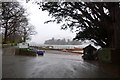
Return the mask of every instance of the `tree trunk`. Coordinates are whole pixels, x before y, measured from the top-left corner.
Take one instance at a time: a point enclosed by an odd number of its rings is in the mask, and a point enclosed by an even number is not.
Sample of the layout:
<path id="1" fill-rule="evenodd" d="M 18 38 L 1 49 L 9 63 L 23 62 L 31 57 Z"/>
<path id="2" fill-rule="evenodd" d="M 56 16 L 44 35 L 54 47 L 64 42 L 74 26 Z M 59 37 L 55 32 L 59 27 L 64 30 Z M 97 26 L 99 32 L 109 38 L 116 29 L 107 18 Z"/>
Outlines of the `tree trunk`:
<path id="1" fill-rule="evenodd" d="M 120 29 L 119 16 L 120 16 L 119 5 L 117 5 L 115 6 L 113 12 L 114 10 L 114 26 L 113 24 L 114 30 L 114 48 L 116 49 L 120 49 Z"/>
<path id="2" fill-rule="evenodd" d="M 2 42 L 6 43 L 7 42 L 7 38 L 8 28 L 7 22 L 6 20 L 6 24 L 4 36 L 4 41 Z"/>
<path id="3" fill-rule="evenodd" d="M 120 15 L 119 8 L 119 3 L 115 2 L 113 3 L 111 3 L 109 7 L 110 7 L 110 13 L 112 14 L 109 14 L 113 17 L 111 17 L 112 21 L 111 30 L 113 30 L 111 37 L 111 48 L 118 49 L 120 49 L 120 29 L 119 24 L 120 26 L 119 17 L 119 13 Z"/>

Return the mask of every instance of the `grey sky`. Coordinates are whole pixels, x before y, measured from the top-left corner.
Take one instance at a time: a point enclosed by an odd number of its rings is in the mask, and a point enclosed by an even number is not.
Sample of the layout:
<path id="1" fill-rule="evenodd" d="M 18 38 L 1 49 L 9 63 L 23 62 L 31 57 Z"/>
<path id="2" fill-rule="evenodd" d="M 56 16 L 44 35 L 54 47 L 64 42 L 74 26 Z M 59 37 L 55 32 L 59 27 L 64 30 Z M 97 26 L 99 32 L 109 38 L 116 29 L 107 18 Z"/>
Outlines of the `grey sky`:
<path id="1" fill-rule="evenodd" d="M 55 37 L 57 39 L 63 39 L 61 38 L 72 39 L 74 36 L 75 38 L 75 33 L 73 33 L 69 30 L 61 30 L 60 24 L 52 23 L 44 24 L 44 22 L 52 18 L 49 16 L 48 17 L 48 12 L 44 12 L 40 10 L 38 5 L 34 4 L 32 4 L 32 2 L 27 3 L 23 2 L 21 4 L 26 8 L 28 13 L 29 13 L 29 17 L 28 15 L 29 21 L 30 23 L 35 26 L 35 31 L 37 31 L 37 34 L 32 36 L 32 38 L 31 42 L 42 43 L 40 44 L 44 43 L 44 41 L 53 38 L 51 37 Z"/>

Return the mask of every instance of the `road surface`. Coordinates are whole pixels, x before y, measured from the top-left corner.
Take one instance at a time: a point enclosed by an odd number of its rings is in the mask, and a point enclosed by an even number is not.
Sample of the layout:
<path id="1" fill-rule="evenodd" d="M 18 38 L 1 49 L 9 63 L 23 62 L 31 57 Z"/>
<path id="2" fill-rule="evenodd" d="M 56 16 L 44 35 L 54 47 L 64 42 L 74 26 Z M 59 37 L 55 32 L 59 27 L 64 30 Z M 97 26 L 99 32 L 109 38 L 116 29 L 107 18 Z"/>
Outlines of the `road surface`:
<path id="1" fill-rule="evenodd" d="M 109 74 L 100 70 L 99 67 L 96 66 L 87 62 L 83 61 L 80 54 L 68 53 L 57 51 L 46 51 L 45 55 L 43 56 L 32 57 L 26 56 L 3 56 L 2 71 L 3 69 L 2 76 L 4 78 L 107 78 L 114 77 Z"/>

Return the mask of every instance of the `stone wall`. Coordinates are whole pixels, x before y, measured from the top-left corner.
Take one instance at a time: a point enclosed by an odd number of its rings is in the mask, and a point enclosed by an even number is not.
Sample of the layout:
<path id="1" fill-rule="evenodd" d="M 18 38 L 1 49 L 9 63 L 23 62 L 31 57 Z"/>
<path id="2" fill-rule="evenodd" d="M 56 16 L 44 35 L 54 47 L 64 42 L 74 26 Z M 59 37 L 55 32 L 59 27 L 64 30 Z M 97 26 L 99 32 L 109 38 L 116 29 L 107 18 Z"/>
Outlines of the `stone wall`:
<path id="1" fill-rule="evenodd" d="M 15 55 L 15 47 L 4 47 L 6 48 L 2 48 L 2 56 L 11 56 Z"/>

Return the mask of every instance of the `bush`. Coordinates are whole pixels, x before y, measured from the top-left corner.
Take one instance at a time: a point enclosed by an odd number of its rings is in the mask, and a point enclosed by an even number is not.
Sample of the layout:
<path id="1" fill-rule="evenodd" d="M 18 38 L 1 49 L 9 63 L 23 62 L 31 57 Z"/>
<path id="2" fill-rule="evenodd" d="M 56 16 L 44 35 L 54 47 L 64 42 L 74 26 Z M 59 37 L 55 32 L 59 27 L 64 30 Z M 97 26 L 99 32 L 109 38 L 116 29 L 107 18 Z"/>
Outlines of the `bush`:
<path id="1" fill-rule="evenodd" d="M 109 48 L 103 48 L 101 51 L 100 49 L 98 53 L 100 53 L 98 55 L 99 61 L 110 63 L 111 63 L 111 49 Z"/>
<path id="2" fill-rule="evenodd" d="M 17 48 L 15 52 L 15 55 L 19 55 L 30 56 L 36 56 L 36 52 L 35 52 L 31 50 L 28 49 L 30 48 Z"/>

